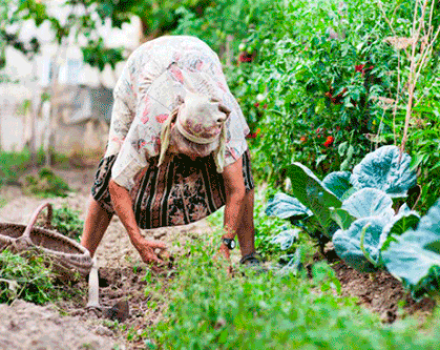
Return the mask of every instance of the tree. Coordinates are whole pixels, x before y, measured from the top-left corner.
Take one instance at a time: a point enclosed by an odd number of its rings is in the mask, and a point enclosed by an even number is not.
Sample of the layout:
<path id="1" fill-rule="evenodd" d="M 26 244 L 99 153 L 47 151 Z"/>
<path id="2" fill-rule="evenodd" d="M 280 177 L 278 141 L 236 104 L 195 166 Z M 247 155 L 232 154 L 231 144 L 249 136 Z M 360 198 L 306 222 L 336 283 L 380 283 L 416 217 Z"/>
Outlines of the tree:
<path id="1" fill-rule="evenodd" d="M 212 2 L 208 0 L 185 0 L 181 1 L 173 0 L 160 1 L 146 0 L 81 0 L 51 1 L 51 7 L 48 0 L 3 0 L 0 4 L 0 73 L 6 64 L 6 57 L 5 52 L 7 47 L 12 47 L 22 52 L 29 60 L 39 53 L 41 44 L 38 38 L 34 37 L 26 41 L 21 39 L 20 34 L 25 21 L 33 21 L 36 27 L 49 24 L 54 37 L 54 41 L 58 44 L 58 56 L 62 54 L 67 41 L 80 43 L 84 62 L 103 71 L 107 64 L 114 70 L 117 63 L 124 60 L 127 53 L 123 47 L 117 48 L 107 48 L 99 28 L 105 24 L 109 24 L 114 28 L 122 28 L 123 24 L 130 21 L 134 15 L 141 19 L 143 35 L 147 38 L 158 36 L 176 27 L 180 17 L 178 9 L 182 6 L 202 15 L 204 10 Z M 57 67 L 52 65 L 52 84 L 45 93 L 56 98 L 57 90 Z M 46 131 L 45 143 L 46 155 L 46 164 L 50 165 L 51 131 L 50 126 Z M 55 5 L 67 9 L 67 15 L 62 18 L 50 9 Z M 52 120 L 57 112 L 56 104 L 57 98 L 53 99 L 48 123 L 52 125 Z M 0 74 L 0 82 L 8 79 Z"/>

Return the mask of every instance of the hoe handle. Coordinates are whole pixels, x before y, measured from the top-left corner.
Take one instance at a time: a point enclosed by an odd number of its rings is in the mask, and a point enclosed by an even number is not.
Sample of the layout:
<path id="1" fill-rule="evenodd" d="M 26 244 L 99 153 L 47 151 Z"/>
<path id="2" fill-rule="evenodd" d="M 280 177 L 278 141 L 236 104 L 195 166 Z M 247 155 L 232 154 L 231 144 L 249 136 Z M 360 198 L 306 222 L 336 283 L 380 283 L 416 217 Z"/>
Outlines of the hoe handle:
<path id="1" fill-rule="evenodd" d="M 93 265 L 89 275 L 89 286 L 88 303 L 86 307 L 86 308 L 91 309 L 101 309 L 101 306 L 99 302 L 99 285 L 98 268 L 96 258 L 94 258 L 93 261 Z"/>

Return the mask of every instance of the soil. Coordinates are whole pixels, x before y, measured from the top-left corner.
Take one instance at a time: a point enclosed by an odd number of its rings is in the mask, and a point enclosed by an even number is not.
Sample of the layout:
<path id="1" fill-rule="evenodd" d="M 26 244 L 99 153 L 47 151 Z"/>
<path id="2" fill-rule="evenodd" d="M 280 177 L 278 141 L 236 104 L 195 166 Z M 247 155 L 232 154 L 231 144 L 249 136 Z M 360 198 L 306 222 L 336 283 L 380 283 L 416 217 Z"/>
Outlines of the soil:
<path id="1" fill-rule="evenodd" d="M 17 299 L 11 306 L 0 305 L 0 320 L 8 320 L 0 323 L 0 350 L 23 349 L 29 350 L 58 349 L 68 350 L 79 349 L 145 349 L 145 344 L 139 335 L 160 320 L 163 311 L 166 306 L 166 292 L 172 281 L 172 269 L 166 273 L 152 275 L 151 280 L 145 278 L 147 271 L 138 254 L 131 244 L 120 220 L 114 217 L 104 238 L 96 253 L 100 277 L 100 301 L 105 310 L 86 310 L 88 285 L 86 280 L 78 281 L 69 291 L 75 291 L 68 300 L 57 301 L 56 305 L 38 306 Z M 334 258 L 328 251 L 326 257 L 332 265 L 342 286 L 343 295 L 357 297 L 360 304 L 364 305 L 380 315 L 383 322 L 389 323 L 408 314 L 418 313 L 422 316 L 429 314 L 435 306 L 434 302 L 428 299 L 415 303 L 397 280 L 385 272 L 376 273 L 374 280 L 367 274 L 359 273 Z M 80 212 L 80 218 L 84 220 L 87 203 L 94 174 L 94 168 L 80 170 L 55 170 L 56 174 L 64 178 L 74 191 L 66 198 L 56 198 L 48 200 L 56 207 L 64 205 Z M 163 241 L 167 244 L 169 253 L 176 258 L 186 253 L 184 246 L 186 241 L 199 239 L 202 235 L 209 235 L 213 230 L 205 220 L 195 224 L 173 228 L 166 228 L 143 231 L 146 238 Z M 0 222 L 26 224 L 33 212 L 43 200 L 33 197 L 24 196 L 19 187 L 8 186 L 0 189 L 0 203 L 6 203 L 0 210 Z M 233 257 L 233 261 L 238 260 L 238 255 Z M 155 304 L 148 304 L 151 299 Z"/>
<path id="2" fill-rule="evenodd" d="M 424 298 L 417 302 L 413 300 L 410 294 L 396 278 L 386 271 L 379 271 L 373 274 L 362 273 L 350 267 L 338 258 L 330 242 L 329 249 L 324 252 L 325 259 L 330 263 L 337 277 L 341 284 L 342 295 L 354 297 L 358 298 L 358 304 L 363 306 L 380 315 L 380 318 L 383 323 L 392 323 L 409 315 L 417 315 L 421 321 L 431 314 L 436 305 L 435 301 L 428 298 Z M 314 257 L 315 261 L 322 260 L 322 256 L 318 252 Z"/>
<path id="3" fill-rule="evenodd" d="M 145 349 L 145 344 L 138 335 L 150 326 L 159 321 L 166 302 L 156 296 L 166 290 L 172 277 L 172 268 L 161 274 L 155 274 L 150 282 L 143 280 L 147 270 L 138 253 L 131 244 L 119 218 L 115 215 L 96 253 L 99 268 L 100 286 L 100 302 L 104 310 L 86 310 L 88 285 L 86 280 L 79 281 L 68 289 L 76 291 L 69 300 L 56 301 L 56 305 L 39 306 L 18 300 L 10 305 L 0 305 L 0 319 L 10 321 L 0 323 L 0 350 L 22 349 L 35 350 L 111 349 Z M 73 191 L 67 198 L 55 198 L 47 200 L 56 208 L 66 205 L 70 208 L 80 212 L 80 218 L 84 220 L 91 186 L 95 169 L 57 170 L 54 172 L 63 178 L 69 185 Z M 5 205 L 0 208 L 0 221 L 26 225 L 35 209 L 45 200 L 34 197 L 25 196 L 18 186 L 7 186 L 0 189 L 0 197 Z M 167 245 L 169 254 L 176 257 L 185 253 L 185 242 L 210 233 L 212 229 L 205 220 L 191 225 L 142 231 L 147 240 L 161 240 Z M 159 285 L 159 291 L 149 293 L 145 293 L 145 289 L 148 284 Z M 154 296 L 155 302 L 154 308 L 148 308 L 148 301 Z M 117 320 L 123 321 L 124 327 L 117 326 Z M 130 341 L 125 340 L 130 331 Z"/>
<path id="4" fill-rule="evenodd" d="M 380 315 L 382 322 L 387 323 L 391 323 L 408 315 L 418 314 L 422 319 L 431 314 L 434 307 L 435 303 L 432 299 L 426 298 L 416 302 L 412 299 L 410 295 L 403 287 L 401 283 L 386 271 L 380 271 L 371 276 L 366 273 L 361 273 L 353 269 L 342 262 L 333 266 L 337 277 L 341 283 L 343 295 L 357 297 L 360 304 L 367 307 Z"/>

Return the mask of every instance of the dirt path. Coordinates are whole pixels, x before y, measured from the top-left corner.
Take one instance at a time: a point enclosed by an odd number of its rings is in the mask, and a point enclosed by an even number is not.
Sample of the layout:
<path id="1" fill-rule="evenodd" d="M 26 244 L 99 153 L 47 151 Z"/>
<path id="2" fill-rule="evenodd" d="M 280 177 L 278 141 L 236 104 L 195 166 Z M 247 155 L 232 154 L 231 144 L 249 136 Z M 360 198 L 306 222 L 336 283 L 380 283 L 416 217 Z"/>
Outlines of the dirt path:
<path id="1" fill-rule="evenodd" d="M 52 306 L 38 306 L 21 301 L 14 302 L 11 306 L 0 305 L 0 319 L 11 321 L 0 326 L 0 349 L 61 349 L 65 350 L 76 349 L 143 349 L 146 345 L 142 342 L 136 343 L 136 336 L 146 327 L 150 326 L 158 320 L 165 303 L 159 303 L 153 308 L 148 308 L 148 302 L 152 296 L 145 292 L 148 282 L 144 280 L 147 271 L 138 254 L 131 244 L 120 220 L 114 217 L 96 255 L 100 269 L 100 298 L 103 306 L 111 307 L 118 302 L 128 303 L 129 309 L 128 317 L 124 322 L 125 332 L 112 321 L 119 316 L 107 312 L 106 317 L 101 313 L 96 313 L 83 309 L 87 302 L 87 284 L 83 281 L 76 286 L 78 293 L 69 300 L 59 302 L 56 306 L 67 315 L 62 317 Z M 66 198 L 56 198 L 48 200 L 57 208 L 65 205 L 80 212 L 80 218 L 84 220 L 86 208 L 94 173 L 92 169 L 83 171 L 73 170 L 55 172 L 66 180 L 74 192 Z M 24 196 L 18 187 L 6 187 L 1 189 L 0 196 L 7 204 L 0 208 L 0 222 L 8 222 L 26 224 L 33 212 L 43 200 L 33 197 Z M 164 241 L 167 245 L 171 254 L 177 256 L 183 253 L 185 242 L 210 233 L 212 230 L 205 220 L 195 224 L 179 227 L 144 231 L 145 238 Z M 169 278 L 165 276 L 149 283 L 160 283 L 161 290 L 166 290 Z M 128 329 L 131 333 L 131 342 L 125 341 Z"/>

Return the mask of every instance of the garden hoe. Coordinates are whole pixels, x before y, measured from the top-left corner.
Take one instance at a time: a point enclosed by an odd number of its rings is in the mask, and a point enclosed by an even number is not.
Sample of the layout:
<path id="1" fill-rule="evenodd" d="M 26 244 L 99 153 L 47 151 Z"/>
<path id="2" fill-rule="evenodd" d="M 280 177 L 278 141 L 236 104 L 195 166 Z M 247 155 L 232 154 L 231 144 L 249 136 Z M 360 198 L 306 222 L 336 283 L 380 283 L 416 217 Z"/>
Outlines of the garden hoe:
<path id="1" fill-rule="evenodd" d="M 121 322 L 125 321 L 129 315 L 129 306 L 127 300 L 122 300 L 118 302 L 112 307 L 106 307 L 101 305 L 99 301 L 99 280 L 98 267 L 97 262 L 95 257 L 93 260 L 93 265 L 89 275 L 89 290 L 88 303 L 86 307 L 87 310 L 90 310 L 98 314 L 101 312 L 103 317 L 113 320 L 117 320 Z"/>

